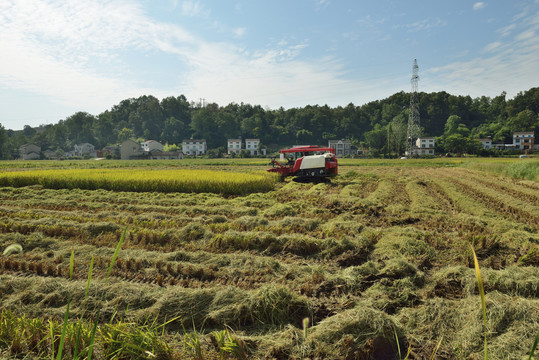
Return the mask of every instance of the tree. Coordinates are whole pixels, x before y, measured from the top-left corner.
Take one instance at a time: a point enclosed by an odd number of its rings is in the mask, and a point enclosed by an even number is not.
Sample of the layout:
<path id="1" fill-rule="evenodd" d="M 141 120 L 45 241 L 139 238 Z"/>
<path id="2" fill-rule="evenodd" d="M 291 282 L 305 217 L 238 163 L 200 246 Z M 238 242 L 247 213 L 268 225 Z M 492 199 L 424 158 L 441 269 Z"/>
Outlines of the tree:
<path id="1" fill-rule="evenodd" d="M 393 153 L 399 154 L 403 154 L 405 150 L 406 145 L 407 129 L 407 121 L 404 112 L 393 118 L 388 125 L 387 135 L 388 147 L 388 152 Z"/>
<path id="2" fill-rule="evenodd" d="M 370 150 L 376 150 L 380 152 L 385 152 L 387 141 L 387 128 L 379 125 L 381 124 L 376 124 L 373 130 L 369 131 L 364 134 L 366 144 Z"/>
<path id="3" fill-rule="evenodd" d="M 219 134 L 216 122 L 216 115 L 218 108 L 218 104 L 210 104 L 205 107 L 199 109 L 194 112 L 192 117 L 191 126 L 194 138 L 201 138 L 206 139 L 209 148 L 213 148 L 218 146 L 227 140 L 220 134 Z"/>
<path id="4" fill-rule="evenodd" d="M 481 146 L 479 141 L 475 139 L 471 139 L 460 134 L 452 134 L 442 139 L 442 145 L 445 150 L 452 153 L 459 155 L 463 153 L 477 153 L 480 149 Z"/>
<path id="5" fill-rule="evenodd" d="M 444 129 L 444 134 L 449 135 L 456 134 L 459 125 L 462 124 L 462 119 L 457 115 L 451 115 L 447 120 Z"/>
<path id="6" fill-rule="evenodd" d="M 163 142 L 174 144 L 179 143 L 183 140 L 182 137 L 187 138 L 185 135 L 187 133 L 186 129 L 186 125 L 180 120 L 179 120 L 174 117 L 168 117 L 165 121 L 163 130 L 160 137 Z"/>
<path id="7" fill-rule="evenodd" d="M 118 142 L 122 142 L 129 139 L 134 138 L 135 135 L 133 130 L 128 128 L 124 128 L 119 132 L 118 137 Z"/>
<path id="8" fill-rule="evenodd" d="M 8 149 L 8 138 L 7 133 L 5 129 L 1 123 L 0 125 L 0 159 L 7 159 Z"/>
<path id="9" fill-rule="evenodd" d="M 114 128 L 113 117 L 110 112 L 107 111 L 97 116 L 94 122 L 93 128 L 92 128 L 95 141 L 96 148 L 101 148 L 116 141 L 118 136 L 118 131 Z"/>
<path id="10" fill-rule="evenodd" d="M 517 116 L 510 118 L 509 123 L 510 127 L 513 132 L 524 131 L 532 131 L 536 125 L 537 120 L 537 116 L 533 111 L 529 110 L 526 110 L 519 112 Z"/>
<path id="11" fill-rule="evenodd" d="M 67 137 L 70 141 L 68 148 L 76 144 L 85 143 L 90 143 L 94 144 L 95 142 L 92 131 L 95 118 L 94 116 L 85 112 L 78 112 L 64 120 L 64 125 L 67 130 Z"/>

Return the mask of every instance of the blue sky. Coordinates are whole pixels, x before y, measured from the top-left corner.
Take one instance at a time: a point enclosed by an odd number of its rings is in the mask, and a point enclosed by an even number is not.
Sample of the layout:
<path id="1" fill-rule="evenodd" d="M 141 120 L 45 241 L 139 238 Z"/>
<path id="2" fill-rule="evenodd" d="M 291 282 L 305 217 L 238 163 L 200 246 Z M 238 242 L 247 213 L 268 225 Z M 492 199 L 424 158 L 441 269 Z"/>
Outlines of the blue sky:
<path id="1" fill-rule="evenodd" d="M 78 111 L 85 111 L 96 115 L 127 98 L 150 94 L 159 97 L 185 95 L 190 102 L 202 99 L 224 106 L 231 102 L 256 104 L 273 109 L 315 105 L 344 106 L 351 102 L 358 105 L 387 97 L 399 91 L 409 91 L 413 60 L 417 59 L 419 66 L 419 91 L 446 91 L 455 95 L 485 96 L 495 97 L 505 90 L 508 98 L 539 84 L 539 0 L 487 0 L 483 1 L 445 0 L 373 1 L 353 0 L 103 0 L 81 1 L 47 0 L 1 0 L 0 8 L 0 122 L 5 128 L 17 130 L 24 126 L 56 123 Z"/>

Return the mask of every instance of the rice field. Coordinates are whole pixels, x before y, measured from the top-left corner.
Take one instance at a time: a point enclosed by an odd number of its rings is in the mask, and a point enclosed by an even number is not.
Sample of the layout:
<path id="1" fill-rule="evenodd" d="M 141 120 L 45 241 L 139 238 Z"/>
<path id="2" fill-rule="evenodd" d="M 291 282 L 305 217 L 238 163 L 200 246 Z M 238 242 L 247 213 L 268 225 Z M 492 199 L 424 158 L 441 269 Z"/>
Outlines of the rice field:
<path id="1" fill-rule="evenodd" d="M 338 178 L 321 184 L 270 181 L 272 187 L 246 192 L 157 190 L 149 185 L 138 190 L 120 186 L 121 181 L 134 182 L 142 175 L 164 179 L 164 188 L 190 171 L 201 174 L 210 169 L 245 181 L 265 168 L 251 164 L 243 166 L 201 165 L 194 170 L 162 165 L 157 169 L 147 167 L 82 169 L 4 167 L 0 175 L 0 250 L 7 249 L 0 259 L 0 358 L 57 358 L 62 338 L 62 358 L 87 357 L 91 346 L 94 358 L 233 359 L 483 359 L 485 333 L 489 359 L 527 359 L 539 329 L 539 182 L 531 179 L 510 177 L 505 171 L 519 162 L 518 158 L 498 166 L 486 161 L 481 164 L 428 162 L 400 165 L 396 162 L 343 165 Z M 28 173 L 32 179 L 66 173 L 66 184 L 93 182 L 93 186 L 49 185 L 45 180 L 31 183 L 8 183 L 8 177 Z M 472 249 L 477 256 L 485 292 L 485 324 Z M 117 188 L 106 188 L 107 180 Z M 161 172 L 175 174 L 167 179 Z"/>
<path id="2" fill-rule="evenodd" d="M 106 169 L 51 169 L 41 170 L 11 171 L 0 173 L 0 186 L 19 187 L 38 185 L 51 189 L 85 189 L 92 190 L 99 189 L 115 191 L 142 192 L 174 192 L 215 193 L 225 195 L 243 195 L 255 192 L 265 192 L 273 189 L 278 177 L 273 174 L 263 172 L 251 173 L 244 173 L 209 170 L 168 169 L 164 170 L 140 169 Z"/>

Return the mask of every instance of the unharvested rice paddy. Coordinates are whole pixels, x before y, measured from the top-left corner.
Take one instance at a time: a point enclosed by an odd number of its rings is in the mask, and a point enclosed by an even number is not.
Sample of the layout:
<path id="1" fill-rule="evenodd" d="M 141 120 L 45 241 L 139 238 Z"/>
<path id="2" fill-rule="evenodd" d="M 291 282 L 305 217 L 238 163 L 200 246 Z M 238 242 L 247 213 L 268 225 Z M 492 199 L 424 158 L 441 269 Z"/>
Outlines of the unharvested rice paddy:
<path id="1" fill-rule="evenodd" d="M 406 167 L 401 161 L 364 165 L 359 161 L 344 161 L 339 176 L 330 183 L 275 182 L 271 179 L 259 189 L 234 182 L 235 191 L 182 183 L 190 174 L 204 174 L 204 165 L 194 170 L 173 166 L 152 170 L 144 167 L 121 170 L 107 169 L 32 169 L 26 171 L 3 163 L 0 181 L 0 251 L 18 243 L 23 249 L 12 249 L 0 258 L 0 357 L 52 358 L 58 353 L 64 316 L 69 302 L 69 320 L 65 328 L 64 359 L 81 352 L 86 357 L 89 344 L 93 344 L 93 358 L 228 359 L 398 359 L 430 359 L 484 359 L 482 311 L 470 243 L 478 256 L 486 297 L 488 359 L 527 359 L 539 327 L 539 182 L 515 177 L 486 162 L 479 166 L 425 160 Z M 264 166 L 231 166 L 227 174 L 221 162 L 219 175 L 244 180 L 257 177 Z M 8 180 L 24 174 L 39 181 L 25 183 Z M 111 269 L 111 259 L 126 227 L 127 231 Z M 58 184 L 63 172 L 70 174 L 63 186 Z M 98 324 L 94 342 L 90 340 L 95 320 Z M 136 179 L 159 179 L 140 184 Z M 177 179 L 181 190 L 170 187 Z M 536 167 L 536 159 L 525 159 Z"/>

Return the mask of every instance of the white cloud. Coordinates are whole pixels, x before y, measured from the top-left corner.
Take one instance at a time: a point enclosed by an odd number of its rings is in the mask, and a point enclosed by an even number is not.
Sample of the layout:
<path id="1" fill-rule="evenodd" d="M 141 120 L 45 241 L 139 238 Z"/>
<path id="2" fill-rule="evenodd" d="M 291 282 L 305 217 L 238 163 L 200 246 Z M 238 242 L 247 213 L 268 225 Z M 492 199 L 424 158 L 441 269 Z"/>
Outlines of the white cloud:
<path id="1" fill-rule="evenodd" d="M 240 28 L 235 28 L 233 31 L 234 36 L 238 38 L 242 37 L 244 36 L 246 32 L 246 28 L 242 27 L 238 27 Z"/>
<path id="2" fill-rule="evenodd" d="M 495 50 L 499 48 L 502 44 L 502 43 L 497 41 L 497 42 L 490 43 L 490 44 L 485 47 L 485 51 L 490 52 Z"/>
<path id="3" fill-rule="evenodd" d="M 484 2 L 475 2 L 473 6 L 473 10 L 478 10 L 484 8 L 486 6 Z"/>
<path id="4" fill-rule="evenodd" d="M 182 2 L 182 6 L 181 7 L 182 11 L 182 15 L 194 17 L 197 16 L 206 16 L 209 14 L 209 10 L 207 10 L 202 6 L 198 0 L 187 0 Z"/>
<path id="5" fill-rule="evenodd" d="M 447 22 L 439 18 L 431 19 L 432 18 L 427 18 L 420 21 L 417 21 L 413 23 L 405 25 L 405 28 L 407 28 L 409 32 L 413 33 L 414 32 L 427 32 L 434 28 L 443 27 L 447 25 Z M 399 27 L 400 26 L 394 26 L 395 29 Z"/>
<path id="6" fill-rule="evenodd" d="M 514 96 L 519 92 L 535 86 L 539 83 L 539 41 L 535 35 L 539 30 L 539 23 L 536 19 L 536 13 L 526 12 L 526 16 L 513 19 L 514 23 L 508 25 L 499 31 L 500 39 L 489 44 L 484 48 L 486 55 L 465 61 L 457 62 L 441 67 L 430 69 L 430 76 L 437 79 L 439 90 L 474 96 L 495 96 L 506 90 L 509 96 Z M 509 33 L 518 30 L 519 34 L 511 38 L 506 37 Z"/>
<path id="7" fill-rule="evenodd" d="M 331 58 L 310 62 L 299 61 L 298 57 L 307 45 L 282 43 L 260 50 L 248 50 L 230 43 L 212 43 L 196 37 L 178 25 L 157 22 L 149 18 L 137 3 L 122 1 L 97 0 L 92 2 L 74 2 L 29 0 L 25 2 L 9 0 L 0 4 L 0 51 L 11 56 L 0 56 L 0 87 L 18 89 L 47 96 L 56 102 L 100 112 L 123 99 L 148 94 L 159 96 L 181 93 L 190 98 L 203 97 L 222 104 L 234 101 L 254 102 L 276 107 L 311 102 L 331 102 L 331 94 L 340 94 L 339 101 L 346 99 L 346 94 L 357 93 L 358 83 L 341 78 L 344 71 L 339 62 Z M 131 63 L 134 58 L 142 58 L 148 54 L 167 55 L 172 57 L 177 65 L 179 79 L 176 86 L 169 85 L 168 89 L 146 86 Z M 182 2 L 182 9 L 193 16 L 203 11 L 198 2 Z M 239 37 L 243 36 L 247 29 L 238 27 L 232 32 Z"/>
<path id="8" fill-rule="evenodd" d="M 68 2 L 58 1 L 24 1 L 7 0 L 0 5 L 0 51 L 10 56 L 0 56 L 0 84 L 8 88 L 21 89 L 48 96 L 60 103 L 100 109 L 124 98 L 150 92 L 127 77 L 133 70 L 127 64 L 121 53 L 127 51 L 143 52 L 156 51 L 184 56 L 188 52 L 186 48 L 195 44 L 194 37 L 180 27 L 156 22 L 148 18 L 136 3 L 121 1 Z"/>

